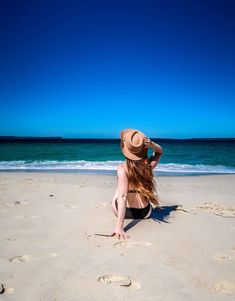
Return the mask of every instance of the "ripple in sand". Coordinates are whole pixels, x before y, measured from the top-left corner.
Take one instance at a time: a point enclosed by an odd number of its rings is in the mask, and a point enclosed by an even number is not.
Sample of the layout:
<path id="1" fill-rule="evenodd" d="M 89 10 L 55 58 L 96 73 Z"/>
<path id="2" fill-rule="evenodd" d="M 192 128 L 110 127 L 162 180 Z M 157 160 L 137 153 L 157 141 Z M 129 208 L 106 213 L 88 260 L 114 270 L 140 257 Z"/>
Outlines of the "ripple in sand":
<path id="1" fill-rule="evenodd" d="M 116 242 L 114 245 L 114 247 L 121 248 L 129 248 L 137 246 L 142 246 L 147 247 L 152 245 L 152 243 L 147 241 L 123 241 L 119 242 Z"/>
<path id="2" fill-rule="evenodd" d="M 105 275 L 98 277 L 98 281 L 105 284 L 114 284 L 120 286 L 128 287 L 131 286 L 132 282 L 129 276 L 125 276 L 117 274 L 105 274 Z"/>
<path id="3" fill-rule="evenodd" d="M 32 257 L 29 255 L 24 255 L 20 256 L 16 256 L 9 258 L 9 261 L 13 263 L 19 263 L 27 261 L 30 261 Z"/>

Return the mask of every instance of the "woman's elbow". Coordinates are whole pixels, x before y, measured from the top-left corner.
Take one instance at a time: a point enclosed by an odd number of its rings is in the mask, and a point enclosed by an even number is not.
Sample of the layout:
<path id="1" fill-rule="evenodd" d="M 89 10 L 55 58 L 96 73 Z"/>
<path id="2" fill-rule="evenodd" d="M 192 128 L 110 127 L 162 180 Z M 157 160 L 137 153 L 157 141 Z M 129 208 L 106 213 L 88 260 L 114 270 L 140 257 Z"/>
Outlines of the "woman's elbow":
<path id="1" fill-rule="evenodd" d="M 123 193 L 123 194 L 118 195 L 118 203 L 121 204 L 125 205 L 127 201 L 127 193 Z"/>

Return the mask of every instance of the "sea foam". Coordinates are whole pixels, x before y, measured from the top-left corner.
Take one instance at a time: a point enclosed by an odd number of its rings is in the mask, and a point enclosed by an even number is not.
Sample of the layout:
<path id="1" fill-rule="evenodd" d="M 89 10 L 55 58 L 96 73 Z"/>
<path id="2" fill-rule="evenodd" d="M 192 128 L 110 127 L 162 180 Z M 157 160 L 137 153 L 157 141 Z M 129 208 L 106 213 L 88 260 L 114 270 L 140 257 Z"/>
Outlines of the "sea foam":
<path id="1" fill-rule="evenodd" d="M 34 171 L 32 170 L 44 171 L 51 170 L 64 171 L 68 170 L 75 171 L 91 171 L 99 173 L 103 171 L 116 171 L 118 165 L 124 161 L 87 161 L 83 160 L 73 161 L 24 161 L 0 161 L 0 171 L 9 170 L 16 171 L 25 170 L 25 171 L 29 170 Z M 189 164 L 163 163 L 159 163 L 154 171 L 160 174 L 212 174 L 235 174 L 235 168 L 221 165 L 211 165 L 197 164 L 193 165 Z"/>

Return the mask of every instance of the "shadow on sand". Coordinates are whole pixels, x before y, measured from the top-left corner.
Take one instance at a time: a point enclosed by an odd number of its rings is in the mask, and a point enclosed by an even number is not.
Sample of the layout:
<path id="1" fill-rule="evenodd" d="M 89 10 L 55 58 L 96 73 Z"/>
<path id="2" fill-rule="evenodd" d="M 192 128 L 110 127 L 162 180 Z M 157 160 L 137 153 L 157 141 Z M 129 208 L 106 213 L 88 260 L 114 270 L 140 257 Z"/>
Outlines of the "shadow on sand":
<path id="1" fill-rule="evenodd" d="M 180 205 L 172 205 L 170 206 L 160 206 L 153 209 L 151 215 L 146 220 L 152 220 L 159 223 L 163 222 L 165 223 L 169 223 L 167 220 L 169 217 L 172 211 L 176 211 Z M 144 219 L 133 219 L 130 223 L 125 226 L 124 231 L 126 231 L 126 232 L 143 220 Z M 98 236 L 111 237 L 114 235 L 112 234 L 105 234 L 95 233 L 94 235 Z"/>
<path id="2" fill-rule="evenodd" d="M 151 214 L 148 219 L 149 220 L 153 219 L 152 220 L 159 223 L 163 222 L 165 223 L 169 223 L 167 220 L 169 217 L 172 211 L 176 211 L 177 209 L 180 205 L 172 205 L 170 206 L 160 206 L 153 209 Z M 141 221 L 143 220 L 141 219 L 134 219 L 123 229 L 126 231 L 127 231 L 133 227 Z"/>

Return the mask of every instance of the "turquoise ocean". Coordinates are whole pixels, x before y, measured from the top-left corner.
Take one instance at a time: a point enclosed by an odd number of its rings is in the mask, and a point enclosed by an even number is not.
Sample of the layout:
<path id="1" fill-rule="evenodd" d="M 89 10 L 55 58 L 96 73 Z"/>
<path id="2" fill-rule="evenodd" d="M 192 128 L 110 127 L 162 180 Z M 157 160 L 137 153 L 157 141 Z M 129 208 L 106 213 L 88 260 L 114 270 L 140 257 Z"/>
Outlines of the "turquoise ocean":
<path id="1" fill-rule="evenodd" d="M 120 150 L 120 139 L 19 139 L 12 141 L 0 141 L 0 172 L 9 171 L 53 171 L 79 173 L 90 173 L 115 174 L 117 165 L 125 160 Z M 169 139 L 151 139 L 161 145 L 164 151 L 159 164 L 154 171 L 155 175 L 159 176 L 182 175 L 223 174 L 235 174 L 235 139 L 189 139 L 185 140 Z M 152 155 L 152 150 L 149 148 L 148 155 Z"/>

